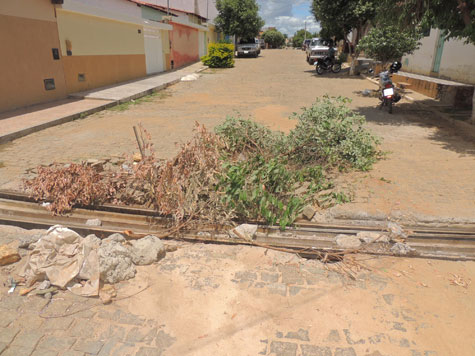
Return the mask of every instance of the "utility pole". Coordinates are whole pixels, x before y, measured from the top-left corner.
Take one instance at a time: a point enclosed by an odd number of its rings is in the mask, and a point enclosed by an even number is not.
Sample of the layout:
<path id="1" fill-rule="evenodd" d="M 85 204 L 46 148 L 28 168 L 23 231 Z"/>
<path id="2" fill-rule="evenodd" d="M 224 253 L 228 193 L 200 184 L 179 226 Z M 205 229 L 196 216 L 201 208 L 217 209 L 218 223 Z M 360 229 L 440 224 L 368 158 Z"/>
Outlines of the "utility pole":
<path id="1" fill-rule="evenodd" d="M 167 0 L 167 16 L 169 16 L 169 0 Z"/>
<path id="2" fill-rule="evenodd" d="M 305 44 L 306 36 L 306 31 L 307 33 L 306 28 L 306 19 L 304 22 L 304 42 Z"/>

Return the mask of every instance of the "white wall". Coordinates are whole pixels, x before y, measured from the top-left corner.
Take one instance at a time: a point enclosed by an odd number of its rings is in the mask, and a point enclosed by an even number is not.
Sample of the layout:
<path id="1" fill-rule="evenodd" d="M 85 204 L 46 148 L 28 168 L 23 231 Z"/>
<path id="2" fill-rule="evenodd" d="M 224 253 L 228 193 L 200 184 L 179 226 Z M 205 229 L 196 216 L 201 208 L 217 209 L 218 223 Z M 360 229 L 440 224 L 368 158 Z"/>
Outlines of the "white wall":
<path id="1" fill-rule="evenodd" d="M 445 42 L 441 62 L 439 73 L 441 78 L 449 79 L 475 85 L 475 45 L 469 44 L 464 44 L 463 41 L 450 39 L 450 40 Z"/>
<path id="2" fill-rule="evenodd" d="M 425 75 L 429 75 L 432 69 L 434 58 L 435 52 L 435 48 L 439 34 L 439 30 L 431 29 L 430 36 L 421 39 L 421 44 L 420 48 L 411 55 L 404 56 L 402 62 L 402 71 L 412 72 L 413 73 Z"/>
<path id="3" fill-rule="evenodd" d="M 471 84 L 475 84 L 475 46 L 471 44 L 464 44 L 464 42 L 459 40 L 452 39 L 445 42 L 444 44 L 439 71 L 439 78 L 446 79 Z M 433 63 L 436 50 L 437 39 L 439 38 L 439 29 L 431 29 L 430 36 L 422 38 L 420 48 L 414 52 L 414 54 L 403 57 L 402 62 L 403 66 L 402 71 L 425 75 L 430 75 L 433 67 Z"/>
<path id="4" fill-rule="evenodd" d="M 170 8 L 183 11 L 190 13 L 195 13 L 200 16 L 206 18 L 208 14 L 208 16 L 211 21 L 218 15 L 215 4 L 216 0 L 169 0 Z M 146 2 L 157 5 L 165 7 L 167 6 L 167 0 L 143 0 Z"/>

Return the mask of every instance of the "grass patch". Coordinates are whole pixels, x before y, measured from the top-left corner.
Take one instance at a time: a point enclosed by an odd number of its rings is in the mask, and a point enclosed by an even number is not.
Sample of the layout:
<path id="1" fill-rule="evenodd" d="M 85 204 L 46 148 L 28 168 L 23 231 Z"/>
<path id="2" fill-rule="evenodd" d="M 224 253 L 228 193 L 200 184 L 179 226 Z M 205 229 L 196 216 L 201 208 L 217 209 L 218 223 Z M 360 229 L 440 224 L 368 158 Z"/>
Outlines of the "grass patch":
<path id="1" fill-rule="evenodd" d="M 152 102 L 156 100 L 161 100 L 170 97 L 171 95 L 172 94 L 165 90 L 160 90 L 147 95 L 140 98 L 131 100 L 127 102 L 123 103 L 120 104 L 107 109 L 107 110 L 112 111 L 116 111 L 121 112 L 125 111 L 129 109 L 133 106 L 142 104 Z"/>

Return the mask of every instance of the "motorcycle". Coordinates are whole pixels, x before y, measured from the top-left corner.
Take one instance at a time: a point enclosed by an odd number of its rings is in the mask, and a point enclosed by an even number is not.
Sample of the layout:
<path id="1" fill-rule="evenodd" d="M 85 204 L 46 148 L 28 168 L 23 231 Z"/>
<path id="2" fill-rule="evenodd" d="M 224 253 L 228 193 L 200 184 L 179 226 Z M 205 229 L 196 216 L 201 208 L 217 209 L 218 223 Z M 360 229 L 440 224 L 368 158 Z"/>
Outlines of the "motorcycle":
<path id="1" fill-rule="evenodd" d="M 391 76 L 393 73 L 397 73 L 401 67 L 401 63 L 396 61 L 390 65 L 389 70 L 379 73 L 380 81 L 380 91 L 381 89 L 379 100 L 380 98 L 381 103 L 379 107 L 380 111 L 384 106 L 388 106 L 388 112 L 391 114 L 393 110 L 393 104 L 397 103 L 401 98 L 401 97 L 397 92 L 393 83 L 392 84 Z"/>
<path id="2" fill-rule="evenodd" d="M 326 58 L 318 58 L 316 62 L 315 61 L 316 70 L 317 74 L 321 75 L 325 72 L 328 71 L 326 72 L 332 71 L 333 73 L 337 73 L 341 71 L 341 63 L 337 62 L 332 59 Z"/>

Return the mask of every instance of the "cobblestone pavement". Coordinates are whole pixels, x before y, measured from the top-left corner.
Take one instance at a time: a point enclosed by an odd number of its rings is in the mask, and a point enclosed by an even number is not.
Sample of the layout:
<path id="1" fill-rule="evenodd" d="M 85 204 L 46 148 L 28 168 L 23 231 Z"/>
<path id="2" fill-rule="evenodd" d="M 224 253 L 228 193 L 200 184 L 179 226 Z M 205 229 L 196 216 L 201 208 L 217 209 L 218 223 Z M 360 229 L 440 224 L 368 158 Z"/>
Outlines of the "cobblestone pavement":
<path id="1" fill-rule="evenodd" d="M 475 313 L 473 285 L 466 288 L 451 284 L 450 279 L 455 274 L 467 280 L 475 278 L 475 263 L 436 261 L 419 259 L 355 257 L 364 268 L 351 271 L 354 279 L 340 269 L 352 266 L 329 265 L 274 251 L 250 247 L 195 244 L 179 244 L 179 248 L 154 265 L 140 267 L 134 279 L 117 284 L 118 297 L 111 305 L 102 305 L 98 299 L 77 297 L 66 291 L 54 295 L 51 302 L 39 296 L 22 297 L 18 293 L 8 294 L 5 282 L 20 267 L 21 263 L 1 268 L 0 333 L 0 356 L 139 355 L 187 355 L 364 356 L 399 355 L 417 356 L 474 355 L 475 351 L 473 332 Z"/>

